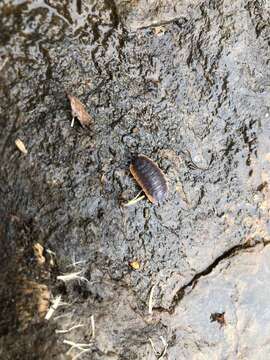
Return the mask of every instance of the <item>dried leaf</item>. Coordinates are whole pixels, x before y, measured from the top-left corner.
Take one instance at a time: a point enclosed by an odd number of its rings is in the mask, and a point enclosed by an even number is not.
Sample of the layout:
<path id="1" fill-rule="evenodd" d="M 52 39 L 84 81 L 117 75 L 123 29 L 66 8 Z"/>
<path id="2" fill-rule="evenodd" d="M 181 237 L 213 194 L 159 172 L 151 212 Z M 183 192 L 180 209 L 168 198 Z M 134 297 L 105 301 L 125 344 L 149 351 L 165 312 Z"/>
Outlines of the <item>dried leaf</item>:
<path id="1" fill-rule="evenodd" d="M 38 243 L 35 243 L 33 246 L 33 248 L 34 254 L 39 265 L 41 265 L 45 263 L 45 257 L 43 255 L 44 249 L 42 245 Z"/>
<path id="2" fill-rule="evenodd" d="M 212 322 L 215 321 L 219 323 L 220 324 L 220 328 L 221 327 L 226 325 L 225 314 L 225 312 L 221 312 L 223 313 L 212 313 L 210 317 L 210 321 Z"/>
<path id="3" fill-rule="evenodd" d="M 27 154 L 28 152 L 24 144 L 20 139 L 16 139 L 15 144 L 17 147 L 22 153 Z"/>
<path id="4" fill-rule="evenodd" d="M 51 293 L 47 286 L 48 285 L 38 283 L 35 281 L 28 280 L 26 279 L 18 278 L 18 282 L 20 285 L 18 288 L 16 306 L 18 317 L 19 322 L 21 327 L 25 329 L 29 326 L 30 322 L 34 319 L 36 314 L 37 314 L 41 320 L 45 317 L 48 310 L 50 301 Z"/>
<path id="5" fill-rule="evenodd" d="M 164 34 L 166 30 L 165 26 L 156 26 L 154 29 L 155 34 L 159 36 Z"/>
<path id="6" fill-rule="evenodd" d="M 75 97 L 68 94 L 67 96 L 68 96 L 70 103 L 72 111 L 72 115 L 75 119 L 75 116 L 80 122 L 83 127 L 87 127 L 91 125 L 93 122 L 93 120 L 91 116 L 89 115 L 84 106 L 79 99 Z"/>

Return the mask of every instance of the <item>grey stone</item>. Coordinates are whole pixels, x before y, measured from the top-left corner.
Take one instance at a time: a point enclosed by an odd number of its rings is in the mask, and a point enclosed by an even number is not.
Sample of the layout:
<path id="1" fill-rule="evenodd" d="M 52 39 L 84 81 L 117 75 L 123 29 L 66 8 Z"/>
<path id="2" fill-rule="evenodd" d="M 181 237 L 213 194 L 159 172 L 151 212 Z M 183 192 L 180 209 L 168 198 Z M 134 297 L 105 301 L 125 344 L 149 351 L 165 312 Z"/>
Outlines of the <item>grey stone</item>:
<path id="1" fill-rule="evenodd" d="M 168 343 L 168 358 L 215 358 L 233 358 L 243 356 L 248 359 L 261 359 L 268 351 L 268 330 L 255 300 L 265 307 L 268 291 L 255 278 L 256 262 L 265 264 L 268 248 L 258 251 L 269 242 L 269 147 L 270 131 L 269 122 L 270 80 L 269 59 L 269 4 L 265 2 L 241 1 L 139 1 L 125 2 L 119 0 L 69 3 L 1 3 L 0 48 L 1 107 L 0 128 L 0 231 L 2 267 L 1 282 L 2 356 L 13 359 L 19 356 L 32 357 L 34 347 L 38 357 L 66 356 L 68 347 L 62 344 L 66 336 L 55 334 L 54 329 L 71 326 L 67 319 L 47 322 L 27 317 L 27 329 L 22 330 L 15 307 L 18 285 L 24 276 L 30 281 L 39 281 L 49 287 L 54 296 L 61 293 L 63 300 L 72 304 L 73 316 L 68 320 L 85 324 L 66 338 L 79 343 L 89 340 L 93 349 L 84 356 L 94 359 L 131 359 L 154 358 L 149 338 L 162 350 L 161 335 Z M 138 153 L 151 157 L 165 172 L 170 188 L 168 199 L 160 206 L 154 206 L 146 200 L 125 208 L 123 203 L 136 196 L 140 190 L 129 171 L 130 160 Z M 95 121 L 89 132 L 81 128 L 78 122 L 71 128 L 71 112 L 66 92 L 79 98 Z M 36 270 L 31 247 L 36 241 L 56 254 L 55 268 L 40 272 Z M 56 275 L 78 270 L 88 279 L 60 285 Z M 211 312 L 224 312 L 227 324 L 221 330 L 216 322 L 210 323 Z M 267 267 L 262 264 L 256 276 L 267 284 Z M 21 154 L 14 144 L 17 138 L 22 140 L 28 151 L 27 155 Z M 94 314 L 96 321 L 96 338 L 91 340 L 90 317 Z M 148 315 L 149 299 L 153 285 L 153 316 Z M 134 260 L 140 263 L 140 271 L 131 270 L 129 263 Z M 73 261 L 83 261 L 79 267 L 70 266 Z"/>

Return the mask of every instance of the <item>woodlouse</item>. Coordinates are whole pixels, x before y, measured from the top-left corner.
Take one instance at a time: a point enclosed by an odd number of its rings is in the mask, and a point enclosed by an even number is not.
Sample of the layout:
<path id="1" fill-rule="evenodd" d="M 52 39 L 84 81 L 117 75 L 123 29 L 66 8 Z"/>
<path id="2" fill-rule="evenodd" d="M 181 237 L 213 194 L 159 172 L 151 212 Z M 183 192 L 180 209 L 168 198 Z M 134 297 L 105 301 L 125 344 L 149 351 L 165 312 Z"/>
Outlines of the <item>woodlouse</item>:
<path id="1" fill-rule="evenodd" d="M 130 169 L 131 173 L 139 185 L 140 185 L 148 199 L 154 204 L 159 203 L 164 200 L 167 194 L 168 190 L 167 184 L 164 173 L 162 171 L 151 159 L 144 155 L 140 155 L 133 160 L 132 164 L 131 162 Z"/>

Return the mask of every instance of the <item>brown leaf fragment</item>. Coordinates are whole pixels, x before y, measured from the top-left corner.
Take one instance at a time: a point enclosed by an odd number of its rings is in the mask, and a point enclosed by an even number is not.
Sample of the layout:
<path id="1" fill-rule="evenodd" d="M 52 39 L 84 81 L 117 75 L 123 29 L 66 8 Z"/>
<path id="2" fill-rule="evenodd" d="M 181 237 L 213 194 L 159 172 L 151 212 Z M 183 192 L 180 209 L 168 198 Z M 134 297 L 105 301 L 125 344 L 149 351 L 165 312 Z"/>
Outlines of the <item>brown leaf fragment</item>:
<path id="1" fill-rule="evenodd" d="M 166 31 L 166 30 L 165 26 L 161 26 L 163 25 L 154 27 L 154 33 L 159 36 L 163 35 Z"/>
<path id="2" fill-rule="evenodd" d="M 45 262 L 46 261 L 44 256 L 43 255 L 44 249 L 42 245 L 38 243 L 35 243 L 33 246 L 34 255 L 35 255 L 37 263 L 40 265 L 43 265 Z"/>
<path id="3" fill-rule="evenodd" d="M 129 263 L 130 267 L 134 270 L 139 270 L 140 268 L 140 263 L 136 260 L 131 261 Z"/>
<path id="4" fill-rule="evenodd" d="M 83 127 L 88 127 L 93 123 L 93 119 L 92 118 L 88 113 L 85 108 L 85 107 L 78 98 L 75 97 L 68 94 L 67 95 L 70 102 L 72 113 L 73 118 L 74 118 L 76 117 L 79 121 Z M 73 119 L 72 123 L 73 125 L 74 120 L 75 119 Z"/>
<path id="5" fill-rule="evenodd" d="M 213 322 L 215 321 L 219 323 L 220 324 L 220 328 L 221 327 L 226 325 L 225 314 L 225 312 L 221 312 L 223 313 L 212 313 L 210 317 L 210 321 Z"/>
<path id="6" fill-rule="evenodd" d="M 18 278 L 18 286 L 16 296 L 16 312 L 20 326 L 20 328 L 25 330 L 30 324 L 31 322 L 36 323 L 43 319 L 48 311 L 50 302 L 51 294 L 50 290 L 48 289 L 47 285 L 38 283 L 35 281 L 28 280 L 23 278 Z M 38 318 L 35 316 L 38 315 Z"/>
<path id="7" fill-rule="evenodd" d="M 17 147 L 23 154 L 27 154 L 28 152 L 23 142 L 21 141 L 23 140 L 17 139 L 16 138 L 15 144 Z"/>

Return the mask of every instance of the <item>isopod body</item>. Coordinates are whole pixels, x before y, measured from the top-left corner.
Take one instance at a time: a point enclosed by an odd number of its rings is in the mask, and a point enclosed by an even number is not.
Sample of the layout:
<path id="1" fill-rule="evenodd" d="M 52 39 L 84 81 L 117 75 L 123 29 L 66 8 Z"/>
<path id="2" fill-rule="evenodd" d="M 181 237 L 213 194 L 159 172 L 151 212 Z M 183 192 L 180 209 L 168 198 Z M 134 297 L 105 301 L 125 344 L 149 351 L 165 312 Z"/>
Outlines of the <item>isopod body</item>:
<path id="1" fill-rule="evenodd" d="M 165 176 L 161 169 L 154 163 L 151 159 L 144 155 L 140 155 L 133 160 L 132 164 L 131 162 L 130 169 L 131 173 L 139 185 L 140 185 L 148 199 L 154 204 L 159 203 L 164 200 L 168 192 L 168 188 Z"/>

